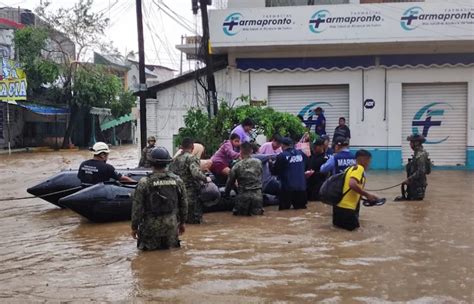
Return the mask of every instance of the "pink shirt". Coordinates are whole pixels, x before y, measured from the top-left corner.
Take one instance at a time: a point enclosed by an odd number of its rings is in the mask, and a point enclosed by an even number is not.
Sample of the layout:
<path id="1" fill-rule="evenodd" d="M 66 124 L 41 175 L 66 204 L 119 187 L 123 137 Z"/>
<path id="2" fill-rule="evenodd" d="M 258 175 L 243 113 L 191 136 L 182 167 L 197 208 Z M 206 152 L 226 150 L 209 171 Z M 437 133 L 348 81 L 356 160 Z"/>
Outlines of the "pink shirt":
<path id="1" fill-rule="evenodd" d="M 265 155 L 274 154 L 278 154 L 282 152 L 282 151 L 281 147 L 275 150 L 273 149 L 272 142 L 266 142 L 268 143 L 264 143 L 259 149 L 259 153 L 262 154 L 267 154 Z"/>
<path id="2" fill-rule="evenodd" d="M 235 151 L 234 150 L 230 140 L 226 140 L 220 147 L 218 151 L 211 157 L 212 162 L 214 163 L 218 163 L 225 164 L 227 167 L 232 160 L 237 159 L 240 155 L 240 153 Z"/>

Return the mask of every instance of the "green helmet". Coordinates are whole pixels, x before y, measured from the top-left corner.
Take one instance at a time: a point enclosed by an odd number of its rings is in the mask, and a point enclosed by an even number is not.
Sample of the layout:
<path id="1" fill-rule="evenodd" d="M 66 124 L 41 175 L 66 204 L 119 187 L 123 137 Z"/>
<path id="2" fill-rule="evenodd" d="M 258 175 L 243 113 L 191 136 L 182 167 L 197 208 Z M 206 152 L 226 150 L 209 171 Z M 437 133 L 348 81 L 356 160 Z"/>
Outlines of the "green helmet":
<path id="1" fill-rule="evenodd" d="M 407 141 L 413 142 L 417 142 L 422 143 L 426 142 L 426 140 L 424 136 L 419 134 L 413 134 L 407 137 Z"/>
<path id="2" fill-rule="evenodd" d="M 153 164 L 164 164 L 169 163 L 173 160 L 172 159 L 169 153 L 166 148 L 162 147 L 157 147 L 152 150 L 150 154 L 149 161 Z"/>
<path id="3" fill-rule="evenodd" d="M 151 141 L 155 141 L 156 143 L 156 138 L 154 136 L 150 136 L 147 138 L 147 142 Z"/>

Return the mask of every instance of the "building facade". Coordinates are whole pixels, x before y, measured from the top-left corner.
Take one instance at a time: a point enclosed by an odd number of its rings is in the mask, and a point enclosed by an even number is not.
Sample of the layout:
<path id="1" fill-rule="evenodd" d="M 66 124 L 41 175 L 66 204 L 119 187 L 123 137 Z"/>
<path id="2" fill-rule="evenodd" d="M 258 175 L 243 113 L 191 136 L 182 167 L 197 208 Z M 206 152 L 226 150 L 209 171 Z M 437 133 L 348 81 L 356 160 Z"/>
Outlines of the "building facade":
<path id="1" fill-rule="evenodd" d="M 218 82 L 218 91 L 222 91 L 230 103 L 243 94 L 257 100 L 266 100 L 268 106 L 297 115 L 301 114 L 310 126 L 315 118 L 313 110 L 318 106 L 324 109 L 327 120 L 327 132 L 331 137 L 340 117 L 345 117 L 352 132 L 351 145 L 353 149 L 365 148 L 374 154 L 374 167 L 380 169 L 400 169 L 412 155 L 406 137 L 412 133 L 424 134 L 427 139 L 426 147 L 435 166 L 474 168 L 474 57 L 472 52 L 474 44 L 474 7 L 471 1 L 442 2 L 438 1 L 400 3 L 359 3 L 372 1 L 351 1 L 347 4 L 329 5 L 300 5 L 285 7 L 279 5 L 292 5 L 291 1 L 229 1 L 228 9 L 210 11 L 210 34 L 213 54 L 227 54 L 228 66 L 217 73 L 226 81 Z M 149 111 L 160 109 L 160 105 L 175 87 L 156 90 L 156 103 L 151 102 Z M 161 137 L 160 128 L 153 128 L 152 116 L 149 121 L 149 130 Z M 180 121 L 173 129 L 166 130 L 168 134 L 177 133 Z M 189 92 L 183 89 L 186 84 L 180 84 L 180 91 Z"/>

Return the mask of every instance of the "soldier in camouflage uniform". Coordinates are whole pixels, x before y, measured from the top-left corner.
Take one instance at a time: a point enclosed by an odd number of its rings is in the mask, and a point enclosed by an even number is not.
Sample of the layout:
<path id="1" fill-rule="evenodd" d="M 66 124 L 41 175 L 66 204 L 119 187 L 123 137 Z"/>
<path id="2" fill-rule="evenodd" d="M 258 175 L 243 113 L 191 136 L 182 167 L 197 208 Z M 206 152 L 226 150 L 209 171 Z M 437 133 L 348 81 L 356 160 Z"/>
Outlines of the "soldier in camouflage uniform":
<path id="1" fill-rule="evenodd" d="M 210 182 L 212 180 L 202 172 L 200 168 L 200 162 L 198 158 L 192 154 L 193 150 L 194 142 L 191 138 L 184 138 L 181 145 L 182 152 L 177 156 L 169 166 L 169 170 L 175 174 L 181 177 L 186 187 L 188 204 L 188 216 L 185 223 L 192 224 L 200 224 L 202 221 L 203 210 L 202 203 L 199 198 L 202 183 Z"/>
<path id="2" fill-rule="evenodd" d="M 149 160 L 151 151 L 155 148 L 156 138 L 153 136 L 151 136 L 147 138 L 147 141 L 148 145 L 144 148 L 143 148 L 141 157 L 139 163 L 139 167 L 147 168 L 151 168 L 152 167 L 150 162 Z"/>
<path id="3" fill-rule="evenodd" d="M 241 161 L 234 165 L 230 173 L 226 184 L 225 195 L 228 196 L 236 181 L 238 184 L 237 195 L 235 199 L 235 205 L 233 211 L 233 215 L 262 215 L 264 211 L 263 208 L 262 181 L 262 164 L 260 160 L 251 158 L 252 150 L 252 145 L 247 142 L 241 145 L 241 149 L 240 151 L 242 159 Z"/>
<path id="4" fill-rule="evenodd" d="M 134 194 L 132 209 L 132 220 L 131 225 L 132 233 L 132 237 L 137 240 L 137 247 L 141 250 L 146 250 L 167 249 L 180 246 L 178 235 L 184 233 L 185 229 L 185 220 L 187 216 L 187 207 L 186 190 L 184 184 L 180 178 L 167 170 L 167 166 L 171 160 L 171 158 L 167 150 L 162 147 L 157 147 L 150 153 L 150 160 L 153 167 L 153 173 L 147 177 L 142 178 L 138 184 Z"/>
<path id="5" fill-rule="evenodd" d="M 402 195 L 394 199 L 397 201 L 408 200 L 423 200 L 427 184 L 427 180 L 426 175 L 431 172 L 431 164 L 428 153 L 424 150 L 422 145 L 425 141 L 424 136 L 417 134 L 413 134 L 406 139 L 410 142 L 410 146 L 414 152 L 413 158 L 409 160 L 406 166 L 407 178 L 402 185 Z"/>

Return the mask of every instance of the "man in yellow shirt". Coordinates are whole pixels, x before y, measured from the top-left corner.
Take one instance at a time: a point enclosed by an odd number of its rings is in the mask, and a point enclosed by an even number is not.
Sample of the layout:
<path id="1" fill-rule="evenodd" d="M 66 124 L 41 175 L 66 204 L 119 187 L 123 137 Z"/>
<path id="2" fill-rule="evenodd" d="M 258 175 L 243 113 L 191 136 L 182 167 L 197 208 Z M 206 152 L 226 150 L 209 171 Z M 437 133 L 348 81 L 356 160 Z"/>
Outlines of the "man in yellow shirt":
<path id="1" fill-rule="evenodd" d="M 361 195 L 370 201 L 374 201 L 379 198 L 375 195 L 365 191 L 364 188 L 366 180 L 365 175 L 365 170 L 367 170 L 370 165 L 372 156 L 367 150 L 360 150 L 355 154 L 357 165 L 355 166 L 349 167 L 344 181 L 343 192 L 345 194 L 339 203 L 333 207 L 333 225 L 337 227 L 351 231 L 360 227 L 359 222 L 359 212 Z"/>

